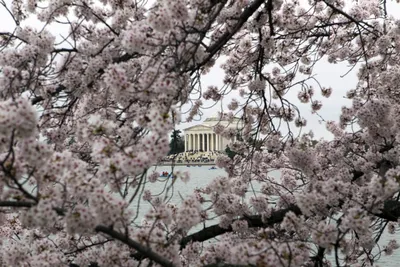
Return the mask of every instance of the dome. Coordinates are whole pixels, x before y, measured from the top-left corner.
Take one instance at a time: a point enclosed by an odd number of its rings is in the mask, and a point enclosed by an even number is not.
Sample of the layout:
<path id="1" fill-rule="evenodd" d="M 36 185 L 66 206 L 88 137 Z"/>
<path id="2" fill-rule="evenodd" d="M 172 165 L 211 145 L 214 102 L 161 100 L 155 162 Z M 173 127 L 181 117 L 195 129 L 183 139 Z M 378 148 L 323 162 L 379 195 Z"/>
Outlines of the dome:
<path id="1" fill-rule="evenodd" d="M 210 127 L 213 127 L 218 124 L 226 127 L 237 127 L 238 124 L 241 125 L 240 118 L 236 117 L 234 117 L 233 121 L 230 122 L 227 118 L 227 115 L 225 114 L 221 117 L 219 113 L 218 116 L 214 116 L 206 118 L 203 122 L 202 125 Z"/>
<path id="2" fill-rule="evenodd" d="M 220 121 L 220 118 L 214 117 L 210 117 L 206 119 L 205 118 L 204 122 L 211 121 Z"/>

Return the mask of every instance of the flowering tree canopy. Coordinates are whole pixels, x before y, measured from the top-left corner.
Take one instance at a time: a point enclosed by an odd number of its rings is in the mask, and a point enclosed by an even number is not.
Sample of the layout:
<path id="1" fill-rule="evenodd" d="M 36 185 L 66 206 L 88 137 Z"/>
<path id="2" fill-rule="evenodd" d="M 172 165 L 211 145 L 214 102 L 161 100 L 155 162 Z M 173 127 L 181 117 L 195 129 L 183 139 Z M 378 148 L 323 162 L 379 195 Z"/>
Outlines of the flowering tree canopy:
<path id="1" fill-rule="evenodd" d="M 395 233 L 400 215 L 400 21 L 387 13 L 387 0 L 311 0 L 307 1 L 287 0 L 160 0 L 150 2 L 138 0 L 97 1 L 81 0 L 17 0 L 7 3 L 1 0 L 2 7 L 14 21 L 15 27 L 11 32 L 0 32 L 0 216 L 0 266 L 326 266 L 371 266 L 379 257 L 390 255 L 399 246 L 394 239 L 381 246 L 376 245 L 384 232 Z M 201 114 L 205 102 L 217 103 L 232 95 L 225 118 L 241 117 L 240 138 L 229 148 L 237 153 L 235 157 L 219 156 L 215 163 L 227 171 L 227 176 L 217 178 L 207 186 L 197 190 L 177 204 L 169 203 L 170 185 L 162 196 L 154 196 L 149 189 L 160 175 L 151 169 L 169 150 L 169 135 L 182 120 L 189 121 Z M 317 96 L 330 97 L 332 89 L 315 79 L 316 65 L 320 61 L 333 64 L 345 61 L 351 71 L 358 73 L 356 88 L 345 88 L 352 105 L 343 108 L 339 122 L 323 122 L 333 135 L 333 140 L 313 140 L 312 134 L 297 135 L 293 129 L 307 125 L 298 107 L 306 104 L 317 114 L 325 109 Z M 223 60 L 224 86 L 201 87 L 201 79 L 219 60 Z M 152 207 L 141 224 L 136 223 L 141 201 L 150 202 Z M 228 138 L 237 133 L 218 124 L 214 131 Z M 68 33 L 61 38 L 53 29 L 58 25 L 68 28 Z M 271 178 L 272 170 L 280 170 L 281 179 Z M 178 172 L 176 179 L 188 180 L 188 174 Z M 289 100 L 290 93 L 298 96 L 298 103 Z M 182 115 L 183 105 L 191 107 L 187 113 Z M 38 20 L 38 28 L 28 22 Z M 214 225 L 201 227 L 213 219 Z"/>

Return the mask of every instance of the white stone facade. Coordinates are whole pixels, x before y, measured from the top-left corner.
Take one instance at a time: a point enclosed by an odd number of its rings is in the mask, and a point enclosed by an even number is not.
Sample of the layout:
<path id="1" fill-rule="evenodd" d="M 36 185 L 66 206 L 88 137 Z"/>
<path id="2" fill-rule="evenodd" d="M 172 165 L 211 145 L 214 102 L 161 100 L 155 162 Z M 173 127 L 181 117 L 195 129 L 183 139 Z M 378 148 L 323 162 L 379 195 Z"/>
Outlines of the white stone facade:
<path id="1" fill-rule="evenodd" d="M 237 127 L 237 122 L 236 124 L 225 121 L 218 120 L 215 118 L 210 118 L 205 120 L 202 124 L 194 126 L 184 129 L 184 133 L 185 151 L 204 151 L 202 152 L 211 151 L 223 151 L 227 148 L 225 147 L 237 138 L 235 137 L 230 140 L 225 138 L 220 135 L 215 134 L 213 128 L 216 124 L 220 124 L 226 127 Z"/>

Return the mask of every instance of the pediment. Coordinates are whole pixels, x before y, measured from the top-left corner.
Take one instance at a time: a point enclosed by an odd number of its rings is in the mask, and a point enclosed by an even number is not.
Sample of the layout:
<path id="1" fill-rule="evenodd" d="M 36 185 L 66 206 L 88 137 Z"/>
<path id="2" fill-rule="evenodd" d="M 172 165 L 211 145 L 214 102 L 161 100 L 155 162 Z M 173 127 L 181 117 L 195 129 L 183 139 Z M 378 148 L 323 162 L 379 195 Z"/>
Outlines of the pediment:
<path id="1" fill-rule="evenodd" d="M 208 131 L 213 130 L 213 128 L 208 126 L 202 125 L 196 125 L 194 126 L 189 127 L 185 129 L 184 128 L 184 132 L 193 131 L 203 131 L 201 130 Z"/>

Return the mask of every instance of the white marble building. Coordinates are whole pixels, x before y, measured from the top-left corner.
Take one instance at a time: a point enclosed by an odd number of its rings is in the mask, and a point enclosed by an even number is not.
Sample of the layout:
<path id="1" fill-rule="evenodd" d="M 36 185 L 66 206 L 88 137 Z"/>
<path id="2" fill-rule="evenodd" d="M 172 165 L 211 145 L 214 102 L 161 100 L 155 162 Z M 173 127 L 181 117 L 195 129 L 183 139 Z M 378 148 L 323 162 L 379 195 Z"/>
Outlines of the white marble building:
<path id="1" fill-rule="evenodd" d="M 213 127 L 218 124 L 231 128 L 237 128 L 240 123 L 239 119 L 235 118 L 233 122 L 229 122 L 225 120 L 222 120 L 216 117 L 210 117 L 205 120 L 202 124 L 197 125 L 184 129 L 185 152 L 188 151 L 224 151 L 227 145 L 232 142 L 236 140 L 236 136 L 229 140 L 223 137 L 214 133 Z"/>

